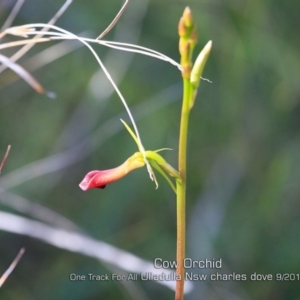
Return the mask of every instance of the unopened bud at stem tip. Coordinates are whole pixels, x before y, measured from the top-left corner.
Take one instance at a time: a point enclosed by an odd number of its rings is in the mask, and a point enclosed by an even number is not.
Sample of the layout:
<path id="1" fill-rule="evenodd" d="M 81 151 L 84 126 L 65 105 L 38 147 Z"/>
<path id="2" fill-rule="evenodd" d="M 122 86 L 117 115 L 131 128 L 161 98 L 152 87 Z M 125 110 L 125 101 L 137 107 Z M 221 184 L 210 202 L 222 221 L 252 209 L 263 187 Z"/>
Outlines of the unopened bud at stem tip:
<path id="1" fill-rule="evenodd" d="M 189 27 L 193 26 L 193 19 L 191 9 L 187 6 L 184 11 L 183 14 L 183 18 L 185 26 Z"/>

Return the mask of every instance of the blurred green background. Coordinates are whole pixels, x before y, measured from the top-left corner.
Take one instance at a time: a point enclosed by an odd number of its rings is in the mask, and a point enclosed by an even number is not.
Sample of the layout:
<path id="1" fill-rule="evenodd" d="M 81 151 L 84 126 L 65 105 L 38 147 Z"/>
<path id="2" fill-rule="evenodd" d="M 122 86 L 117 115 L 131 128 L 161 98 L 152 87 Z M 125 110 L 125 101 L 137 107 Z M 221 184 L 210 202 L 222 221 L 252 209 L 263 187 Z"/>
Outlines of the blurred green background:
<path id="1" fill-rule="evenodd" d="M 300 118 L 300 90 L 299 77 L 300 67 L 299 2 L 272 0 L 187 1 L 132 0 L 117 25 L 104 39 L 138 44 L 161 52 L 179 62 L 177 24 L 185 6 L 191 6 L 199 32 L 198 53 L 208 40 L 213 40 L 213 49 L 204 73 L 213 83 L 202 82 L 190 121 L 188 153 L 187 256 L 195 260 L 222 259 L 222 270 L 188 270 L 197 273 L 253 274 L 300 273 Z M 27 248 L 23 258 L 0 290 L 0 299 L 10 300 L 85 299 L 174 299 L 173 291 L 154 282 L 70 281 L 69 274 L 94 274 L 127 273 L 88 255 L 90 244 L 73 245 L 73 251 L 56 247 L 55 238 L 39 225 L 43 223 L 58 230 L 75 230 L 98 241 L 103 241 L 151 262 L 158 257 L 168 260 L 175 260 L 176 230 L 176 215 L 175 196 L 165 181 L 158 175 L 160 187 L 156 190 L 145 169 L 139 169 L 103 190 L 80 191 L 78 184 L 89 170 L 117 167 L 138 149 L 119 120 L 128 118 L 120 101 L 89 51 L 75 42 L 59 44 L 52 42 L 36 46 L 19 61 L 48 89 L 57 94 L 54 100 L 38 94 L 8 69 L 0 74 L 0 155 L 2 159 L 8 144 L 13 146 L 0 178 L 0 211 L 41 222 L 32 226 L 11 217 L 5 224 L 24 232 L 18 235 L 5 229 L 0 216 L 0 274 L 4 273 L 22 246 Z M 94 46 L 132 109 L 146 149 L 174 148 L 163 155 L 172 165 L 176 165 L 181 93 L 181 76 L 176 67 L 150 57 Z M 187 300 L 209 299 L 273 299 L 300 300 L 299 279 L 284 281 L 193 281 L 193 291 L 186 295 Z M 122 1 L 74 1 L 56 24 L 61 27 L 82 36 L 97 37 L 108 24 L 122 5 Z M 26 0 L 12 25 L 47 22 L 63 4 L 62 0 L 48 1 Z M 15 1 L 0 0 L 0 17 L 3 24 Z M 38 231 L 49 243 L 27 236 Z M 0 52 L 6 55 L 13 55 L 15 48 Z M 66 238 L 59 242 L 73 243 Z"/>

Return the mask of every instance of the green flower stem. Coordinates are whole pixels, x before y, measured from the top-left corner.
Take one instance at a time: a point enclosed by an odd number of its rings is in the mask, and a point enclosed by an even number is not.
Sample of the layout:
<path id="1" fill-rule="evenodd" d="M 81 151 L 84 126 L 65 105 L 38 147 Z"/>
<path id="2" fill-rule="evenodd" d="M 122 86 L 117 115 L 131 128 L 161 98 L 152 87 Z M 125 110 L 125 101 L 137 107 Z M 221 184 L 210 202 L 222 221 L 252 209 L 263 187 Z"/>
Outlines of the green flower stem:
<path id="1" fill-rule="evenodd" d="M 182 68 L 183 86 L 183 98 L 181 114 L 181 118 L 179 138 L 178 168 L 179 172 L 179 176 L 176 180 L 177 208 L 177 268 L 176 272 L 178 276 L 176 283 L 175 300 L 183 300 L 185 276 L 184 262 L 185 256 L 186 232 L 186 166 L 187 146 L 188 126 L 190 110 L 192 109 L 200 82 L 200 78 L 212 47 L 212 43 L 210 40 L 199 54 L 193 66 L 192 59 L 193 50 L 197 41 L 197 33 L 191 11 L 188 7 L 186 7 L 180 20 L 178 25 L 179 41 L 179 50 L 181 58 L 180 64 Z"/>
<path id="2" fill-rule="evenodd" d="M 192 87 L 189 79 L 184 78 L 184 84 L 183 99 L 181 115 L 180 133 L 179 140 L 179 149 L 178 166 L 179 172 L 181 179 L 176 181 L 177 185 L 177 262 L 178 264 L 176 273 L 181 277 L 176 283 L 175 300 L 181 300 L 183 299 L 185 272 L 184 266 L 186 237 L 186 215 L 185 211 L 186 203 L 186 162 L 187 144 L 188 126 L 190 107 L 190 99 L 192 95 Z"/>

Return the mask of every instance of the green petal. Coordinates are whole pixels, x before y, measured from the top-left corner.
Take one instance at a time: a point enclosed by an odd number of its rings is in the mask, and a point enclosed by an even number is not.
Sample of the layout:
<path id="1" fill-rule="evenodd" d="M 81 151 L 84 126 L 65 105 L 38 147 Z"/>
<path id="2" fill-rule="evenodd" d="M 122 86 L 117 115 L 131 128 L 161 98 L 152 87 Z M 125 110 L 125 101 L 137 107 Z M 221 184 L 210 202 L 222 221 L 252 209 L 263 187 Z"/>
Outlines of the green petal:
<path id="1" fill-rule="evenodd" d="M 120 119 L 123 124 L 130 134 L 136 143 L 140 152 L 144 152 L 140 150 L 142 149 L 142 148 L 140 143 L 137 137 L 134 132 L 133 132 L 129 126 L 124 120 Z"/>

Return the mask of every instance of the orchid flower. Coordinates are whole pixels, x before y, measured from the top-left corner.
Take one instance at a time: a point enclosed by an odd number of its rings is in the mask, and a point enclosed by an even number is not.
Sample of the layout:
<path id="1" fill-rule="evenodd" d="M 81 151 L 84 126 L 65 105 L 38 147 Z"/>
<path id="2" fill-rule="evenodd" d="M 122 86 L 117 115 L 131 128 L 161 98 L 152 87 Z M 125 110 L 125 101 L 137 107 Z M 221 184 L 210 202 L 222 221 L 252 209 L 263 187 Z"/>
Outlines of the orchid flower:
<path id="1" fill-rule="evenodd" d="M 160 149 L 155 151 L 136 152 L 130 157 L 122 164 L 116 168 L 105 170 L 94 170 L 87 173 L 84 178 L 79 185 L 81 189 L 85 191 L 92 188 L 105 188 L 107 184 L 114 182 L 122 178 L 135 169 L 143 167 L 146 163 L 145 162 L 144 155 L 151 166 L 159 172 L 167 181 L 170 185 L 176 194 L 176 189 L 174 185 L 167 175 L 176 178 L 176 180 L 180 180 L 179 173 L 160 156 L 157 152 L 168 149 Z M 137 145 L 140 150 L 141 147 L 139 140 L 125 121 L 121 120 L 128 131 L 133 138 Z M 157 180 L 153 172 L 152 175 L 157 184 Z"/>
<path id="2" fill-rule="evenodd" d="M 144 158 L 140 152 L 136 152 L 122 164 L 115 168 L 107 170 L 102 171 L 98 170 L 91 171 L 87 174 L 79 185 L 81 189 L 85 191 L 91 188 L 104 188 L 108 184 L 118 180 L 127 175 L 128 173 L 137 168 L 143 167 L 145 164 Z"/>

